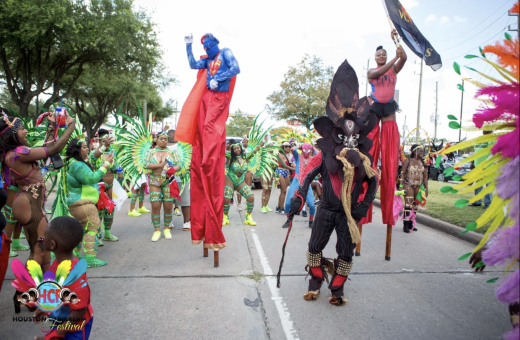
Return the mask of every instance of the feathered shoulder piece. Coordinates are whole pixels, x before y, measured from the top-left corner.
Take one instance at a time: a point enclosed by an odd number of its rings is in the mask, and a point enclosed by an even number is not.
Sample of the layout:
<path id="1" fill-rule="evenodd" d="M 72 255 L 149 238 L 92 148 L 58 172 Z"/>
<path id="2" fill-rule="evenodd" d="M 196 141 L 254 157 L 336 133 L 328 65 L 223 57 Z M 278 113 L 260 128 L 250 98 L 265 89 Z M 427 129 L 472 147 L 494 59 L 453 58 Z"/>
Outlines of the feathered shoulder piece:
<path id="1" fill-rule="evenodd" d="M 250 130 L 248 137 L 248 145 L 246 150 L 246 154 L 248 159 L 248 166 L 250 171 L 258 176 L 263 177 L 266 181 L 273 176 L 274 172 L 273 168 L 276 163 L 277 165 L 277 155 L 281 149 L 273 145 L 266 143 L 262 144 L 268 131 L 272 128 L 272 126 L 264 130 L 263 129 L 264 121 L 258 125 L 259 114 L 255 119 L 252 127 Z"/>
<path id="2" fill-rule="evenodd" d="M 142 175 L 148 171 L 144 166 L 147 154 L 151 147 L 153 142 L 153 138 L 151 129 L 152 123 L 152 114 L 145 118 L 138 104 L 139 117 L 133 118 L 119 112 L 116 116 L 116 123 L 113 127 L 116 133 L 116 140 L 115 144 L 119 147 L 118 154 L 118 158 L 119 164 L 123 167 L 126 179 L 130 181 L 132 187 Z M 121 117 L 126 120 L 126 124 L 122 124 Z"/>
<path id="3" fill-rule="evenodd" d="M 190 170 L 192 154 L 192 145 L 188 143 L 178 142 L 177 145 L 177 153 L 179 164 L 181 168 L 180 172 L 181 176 L 182 186 L 180 192 L 181 194 L 187 184 L 189 189 L 190 181 Z"/>

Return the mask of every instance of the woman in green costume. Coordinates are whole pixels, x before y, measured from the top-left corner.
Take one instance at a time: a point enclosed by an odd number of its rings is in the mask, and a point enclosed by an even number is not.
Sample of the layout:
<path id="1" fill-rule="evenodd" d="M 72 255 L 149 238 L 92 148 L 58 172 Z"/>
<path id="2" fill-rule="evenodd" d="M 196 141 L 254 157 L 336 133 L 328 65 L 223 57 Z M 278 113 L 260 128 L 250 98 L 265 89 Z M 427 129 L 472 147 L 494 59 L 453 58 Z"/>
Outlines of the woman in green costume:
<path id="1" fill-rule="evenodd" d="M 97 203 L 100 197 L 98 182 L 101 181 L 113 164 L 113 158 L 112 154 L 106 155 L 104 162 L 97 171 L 93 171 L 88 162 L 89 156 L 89 149 L 85 140 L 74 139 L 69 142 L 66 152 L 67 159 L 66 168 L 66 194 L 64 197 L 65 202 L 71 215 L 82 223 L 85 232 L 83 240 L 85 254 L 88 267 L 98 267 L 106 265 L 107 262 L 96 258 L 98 241 L 98 233 L 101 223 L 98 213 Z M 76 256 L 79 256 L 79 252 L 75 251 Z"/>
<path id="2" fill-rule="evenodd" d="M 166 172 L 171 166 L 177 171 L 181 170 L 180 161 L 176 151 L 167 148 L 168 138 L 166 131 L 157 134 L 156 142 L 156 146 L 147 153 L 144 166 L 151 171 L 149 180 L 150 190 L 150 200 L 152 208 L 152 223 L 155 230 L 153 235 L 151 241 L 156 242 L 161 238 L 160 225 L 160 217 L 161 205 L 164 209 L 164 233 L 165 239 L 171 239 L 171 224 L 173 213 L 174 198 L 170 194 L 170 188 Z"/>
<path id="3" fill-rule="evenodd" d="M 103 129 L 99 129 L 98 133 L 100 140 L 100 147 L 90 153 L 90 162 L 97 171 L 105 162 L 109 154 L 113 159 L 118 157 L 113 145 L 115 140 L 108 130 Z M 112 190 L 116 173 L 118 178 L 121 178 L 123 169 L 113 161 L 111 167 L 107 169 L 105 176 L 100 181 L 104 182 L 106 193 L 111 200 L 112 198 Z M 101 220 L 104 220 L 104 231 L 105 231 L 103 239 L 105 241 L 115 242 L 119 240 L 118 238 L 110 233 L 114 218 L 114 213 L 109 213 L 105 208 L 99 212 Z M 103 244 L 101 240 L 101 228 L 98 234 L 99 240 L 99 245 L 102 246 Z"/>
<path id="4" fill-rule="evenodd" d="M 244 181 L 249 168 L 248 162 L 264 144 L 263 140 L 258 147 L 246 155 L 241 143 L 232 144 L 230 152 L 225 154 L 229 159 L 226 165 L 225 192 L 223 225 L 229 224 L 229 218 L 228 214 L 230 209 L 230 203 L 234 190 L 238 191 L 246 200 L 246 213 L 245 224 L 254 226 L 256 223 L 252 218 L 252 213 L 254 206 L 254 196 L 249 185 Z"/>

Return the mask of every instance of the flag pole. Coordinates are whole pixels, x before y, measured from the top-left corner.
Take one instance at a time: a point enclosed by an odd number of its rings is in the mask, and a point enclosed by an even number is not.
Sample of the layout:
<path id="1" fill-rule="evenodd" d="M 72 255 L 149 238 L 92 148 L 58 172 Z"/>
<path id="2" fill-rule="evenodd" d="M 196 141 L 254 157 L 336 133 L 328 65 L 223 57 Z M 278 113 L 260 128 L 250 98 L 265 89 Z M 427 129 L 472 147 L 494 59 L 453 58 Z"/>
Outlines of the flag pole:
<path id="1" fill-rule="evenodd" d="M 395 28 L 390 18 L 387 7 L 386 6 L 385 0 L 381 0 L 386 14 L 391 31 L 395 29 Z M 393 39 L 396 47 L 401 47 L 401 45 L 399 42 L 398 38 L 395 36 L 393 36 Z"/>

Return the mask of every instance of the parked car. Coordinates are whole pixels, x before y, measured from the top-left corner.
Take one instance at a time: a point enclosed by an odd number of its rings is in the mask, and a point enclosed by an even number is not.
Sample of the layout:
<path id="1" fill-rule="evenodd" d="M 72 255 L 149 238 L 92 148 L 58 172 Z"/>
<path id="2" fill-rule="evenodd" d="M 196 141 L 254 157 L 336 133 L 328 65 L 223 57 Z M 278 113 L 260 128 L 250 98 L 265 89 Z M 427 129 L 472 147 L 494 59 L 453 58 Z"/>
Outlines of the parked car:
<path id="1" fill-rule="evenodd" d="M 261 181 L 260 177 L 255 174 L 253 174 L 252 184 L 253 184 L 256 189 L 260 189 L 262 188 Z M 236 142 L 234 143 L 241 142 L 242 142 L 243 138 L 241 137 L 226 136 L 226 143 L 230 141 L 230 140 L 234 140 Z"/>
<path id="2" fill-rule="evenodd" d="M 466 165 L 460 167 L 456 167 L 452 173 L 452 174 L 448 176 L 444 175 L 444 170 L 448 168 L 453 167 L 458 161 L 454 161 L 446 160 L 439 165 L 439 168 L 435 167 L 435 164 L 432 164 L 429 168 L 429 179 L 431 179 L 442 182 L 447 182 L 453 178 L 453 176 L 458 175 L 462 177 L 464 175 L 470 171 L 469 164 L 466 168 Z"/>

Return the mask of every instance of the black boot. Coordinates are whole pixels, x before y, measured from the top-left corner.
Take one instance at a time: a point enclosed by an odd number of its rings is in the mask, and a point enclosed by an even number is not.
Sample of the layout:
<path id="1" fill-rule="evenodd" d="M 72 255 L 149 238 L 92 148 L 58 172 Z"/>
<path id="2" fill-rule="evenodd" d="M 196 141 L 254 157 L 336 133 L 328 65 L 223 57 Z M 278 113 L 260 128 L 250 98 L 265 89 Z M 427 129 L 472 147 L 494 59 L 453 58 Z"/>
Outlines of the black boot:
<path id="1" fill-rule="evenodd" d="M 303 296 L 305 300 L 310 301 L 315 300 L 318 298 L 323 281 L 324 277 L 327 275 L 323 267 L 324 266 L 316 267 L 312 267 L 306 266 L 306 269 L 311 277 L 309 281 L 308 290 Z M 313 270 L 316 271 L 321 272 L 321 277 L 313 275 Z"/>
<path id="2" fill-rule="evenodd" d="M 287 220 L 282 227 L 283 228 L 288 228 L 290 224 L 290 222 L 291 221 Z"/>
<path id="3" fill-rule="evenodd" d="M 309 228 L 311 228 L 312 230 L 313 225 L 313 221 L 309 221 Z"/>
<path id="4" fill-rule="evenodd" d="M 302 217 L 307 217 L 307 212 L 304 210 L 302 210 Z"/>
<path id="5" fill-rule="evenodd" d="M 404 220 L 403 223 L 403 230 L 405 233 L 409 233 L 410 231 L 409 221 L 410 222 L 412 222 L 408 220 Z"/>
<path id="6" fill-rule="evenodd" d="M 331 296 L 329 299 L 329 303 L 338 306 L 344 306 L 347 301 L 347 300 L 344 296 L 344 284 L 348 277 L 337 275 L 339 274 L 335 273 L 332 278 L 329 285 L 329 288 L 331 292 Z M 340 281 L 342 281 L 339 285 L 335 284 L 334 285 L 336 279 L 340 279 Z"/>

